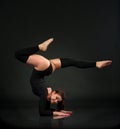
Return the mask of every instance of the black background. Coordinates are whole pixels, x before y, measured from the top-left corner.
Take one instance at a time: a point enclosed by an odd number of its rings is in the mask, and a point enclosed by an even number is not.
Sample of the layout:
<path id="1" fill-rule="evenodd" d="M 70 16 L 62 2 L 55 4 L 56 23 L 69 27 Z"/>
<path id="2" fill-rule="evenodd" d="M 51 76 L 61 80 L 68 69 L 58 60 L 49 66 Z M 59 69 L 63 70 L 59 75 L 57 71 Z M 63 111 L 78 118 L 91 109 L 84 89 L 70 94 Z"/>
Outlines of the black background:
<path id="1" fill-rule="evenodd" d="M 94 61 L 107 59 L 111 59 L 113 62 L 111 66 L 99 70 L 95 68 L 87 69 L 68 68 L 59 70 L 47 78 L 50 85 L 54 88 L 60 88 L 66 90 L 67 99 L 66 106 L 74 111 L 75 107 L 78 107 L 91 101 L 92 103 L 96 102 L 99 106 L 102 103 L 112 101 L 113 104 L 118 104 L 120 97 L 120 78 L 119 80 L 120 72 L 120 66 L 119 68 L 120 60 L 119 25 L 119 1 L 115 0 L 81 0 L 77 1 L 73 0 L 46 0 L 42 1 L 1 1 L 0 8 L 0 15 L 1 35 L 0 42 L 1 40 L 0 49 L 0 64 L 1 68 L 0 73 L 1 77 L 0 92 L 1 108 L 0 113 L 0 117 L 1 121 L 7 122 L 14 126 L 13 122 L 20 123 L 18 119 L 25 120 L 25 116 L 20 113 L 23 111 L 17 109 L 25 105 L 28 110 L 31 105 L 35 108 L 33 108 L 37 116 L 37 110 L 37 97 L 33 95 L 30 85 L 29 80 L 32 68 L 26 65 L 19 62 L 14 58 L 14 54 L 15 50 L 21 48 L 36 45 L 41 42 L 51 37 L 55 38 L 54 39 L 54 43 L 50 45 L 48 50 L 46 53 L 42 53 L 45 57 L 49 58 L 64 57 L 68 57 L 77 58 L 81 60 Z M 28 127 L 29 122 L 21 125 L 24 125 L 21 127 Z M 13 110 L 14 113 L 8 113 L 7 110 Z M 14 121 L 12 116 L 13 114 L 16 116 Z M 33 113 L 31 108 L 29 115 Z"/>

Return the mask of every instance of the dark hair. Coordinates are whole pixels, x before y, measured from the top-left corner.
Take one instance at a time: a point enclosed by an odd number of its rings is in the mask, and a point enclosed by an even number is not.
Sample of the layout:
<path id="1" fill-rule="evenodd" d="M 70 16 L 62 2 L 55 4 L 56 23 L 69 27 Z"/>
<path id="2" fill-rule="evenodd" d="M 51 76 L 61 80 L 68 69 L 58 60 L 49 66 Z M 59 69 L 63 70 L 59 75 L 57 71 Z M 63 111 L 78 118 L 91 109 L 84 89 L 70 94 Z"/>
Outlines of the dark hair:
<path id="1" fill-rule="evenodd" d="M 65 100 L 65 92 L 64 91 L 59 89 L 60 90 L 56 90 L 54 91 L 62 97 L 62 100 Z"/>
<path id="2" fill-rule="evenodd" d="M 57 111 L 63 110 L 64 108 L 64 104 L 65 96 L 65 92 L 64 91 L 59 89 L 60 90 L 56 90 L 54 91 L 62 97 L 62 101 L 58 102 L 57 107 Z"/>

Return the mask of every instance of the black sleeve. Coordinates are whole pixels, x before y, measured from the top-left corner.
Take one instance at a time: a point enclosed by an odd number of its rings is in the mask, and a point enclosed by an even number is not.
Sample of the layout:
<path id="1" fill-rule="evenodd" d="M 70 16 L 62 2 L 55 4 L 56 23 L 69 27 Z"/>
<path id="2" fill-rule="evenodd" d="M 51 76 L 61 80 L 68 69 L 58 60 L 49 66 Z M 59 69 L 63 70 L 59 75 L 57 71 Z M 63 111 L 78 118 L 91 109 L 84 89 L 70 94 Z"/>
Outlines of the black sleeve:
<path id="1" fill-rule="evenodd" d="M 40 116 L 53 116 L 53 110 L 50 109 L 49 105 L 47 105 L 47 103 L 46 98 L 40 98 L 39 103 L 39 112 Z"/>
<path id="2" fill-rule="evenodd" d="M 57 105 L 57 111 L 64 110 L 64 102 L 62 101 L 63 102 L 59 102 Z"/>

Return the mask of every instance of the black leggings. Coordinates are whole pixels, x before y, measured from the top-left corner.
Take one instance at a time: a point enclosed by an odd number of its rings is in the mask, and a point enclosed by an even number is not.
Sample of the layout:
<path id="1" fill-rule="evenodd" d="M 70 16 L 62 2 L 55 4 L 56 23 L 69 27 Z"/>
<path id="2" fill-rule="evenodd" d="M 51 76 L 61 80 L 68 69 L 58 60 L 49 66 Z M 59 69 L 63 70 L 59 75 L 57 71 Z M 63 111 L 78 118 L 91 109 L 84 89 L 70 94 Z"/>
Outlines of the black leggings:
<path id="1" fill-rule="evenodd" d="M 18 50 L 15 52 L 15 57 L 20 61 L 24 63 L 26 63 L 29 56 L 35 53 L 39 50 L 38 46 L 33 46 L 35 47 L 31 47 Z"/>
<path id="2" fill-rule="evenodd" d="M 84 68 L 95 67 L 96 66 L 96 62 L 90 62 L 82 61 L 70 58 L 60 58 L 61 62 L 61 68 L 72 66 L 80 68 Z M 34 46 L 34 47 L 25 48 L 17 51 L 15 53 L 15 57 L 20 61 L 24 63 L 26 63 L 27 60 L 29 56 L 35 53 L 39 50 L 38 46 Z"/>

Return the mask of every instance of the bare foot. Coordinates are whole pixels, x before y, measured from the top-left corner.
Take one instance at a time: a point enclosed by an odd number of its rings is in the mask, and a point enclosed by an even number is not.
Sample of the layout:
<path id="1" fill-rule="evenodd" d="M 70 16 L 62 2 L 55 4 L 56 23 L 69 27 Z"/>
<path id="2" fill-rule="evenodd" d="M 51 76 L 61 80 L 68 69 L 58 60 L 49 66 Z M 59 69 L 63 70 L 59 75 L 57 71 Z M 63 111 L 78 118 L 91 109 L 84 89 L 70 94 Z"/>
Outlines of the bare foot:
<path id="1" fill-rule="evenodd" d="M 98 68 L 102 68 L 107 66 L 111 64 L 112 62 L 112 60 L 106 60 L 102 61 L 97 61 L 96 64 L 97 69 Z"/>
<path id="2" fill-rule="evenodd" d="M 54 39 L 52 38 L 49 39 L 38 45 L 39 49 L 42 51 L 46 51 L 50 43 L 52 43 Z"/>

